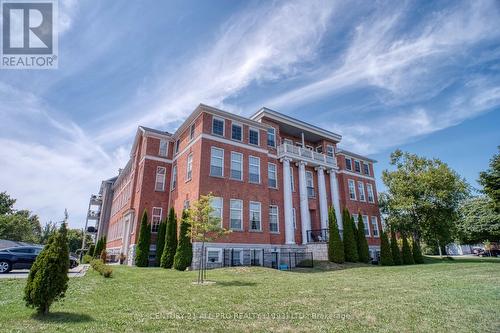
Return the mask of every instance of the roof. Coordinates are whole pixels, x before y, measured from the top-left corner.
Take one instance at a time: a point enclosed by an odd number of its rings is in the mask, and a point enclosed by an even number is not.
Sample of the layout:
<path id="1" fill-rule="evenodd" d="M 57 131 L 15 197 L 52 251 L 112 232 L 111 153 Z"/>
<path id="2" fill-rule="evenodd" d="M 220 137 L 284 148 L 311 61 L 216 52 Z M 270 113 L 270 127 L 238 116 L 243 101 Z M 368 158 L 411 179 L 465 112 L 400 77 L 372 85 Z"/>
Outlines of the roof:
<path id="1" fill-rule="evenodd" d="M 341 135 L 321 128 L 311 124 L 302 121 L 279 112 L 263 107 L 253 115 L 249 119 L 259 120 L 265 117 L 278 121 L 282 123 L 297 127 L 305 130 L 312 133 L 331 140 L 337 143 L 341 141 L 342 137 Z"/>
<path id="2" fill-rule="evenodd" d="M 374 163 L 378 163 L 376 162 L 378 161 L 365 156 L 351 152 L 344 149 L 339 148 L 337 152 L 339 154 L 346 155 L 360 159 Z"/>
<path id="3" fill-rule="evenodd" d="M 163 131 L 147 127 L 140 125 L 142 126 L 139 126 L 140 129 L 146 132 L 150 132 L 161 135 L 172 136 L 172 134 L 166 131 Z"/>

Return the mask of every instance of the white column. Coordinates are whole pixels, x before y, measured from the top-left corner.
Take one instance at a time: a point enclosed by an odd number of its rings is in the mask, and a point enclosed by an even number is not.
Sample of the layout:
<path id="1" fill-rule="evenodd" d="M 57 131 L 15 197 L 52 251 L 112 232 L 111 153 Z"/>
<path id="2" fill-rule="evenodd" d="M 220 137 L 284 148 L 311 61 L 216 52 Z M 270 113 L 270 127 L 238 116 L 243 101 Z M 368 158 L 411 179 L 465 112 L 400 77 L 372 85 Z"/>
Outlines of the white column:
<path id="1" fill-rule="evenodd" d="M 319 202 L 320 206 L 320 214 L 321 228 L 323 229 L 327 229 L 328 227 L 328 213 L 327 202 L 326 189 L 324 171 L 324 167 L 317 167 L 318 181 Z"/>
<path id="2" fill-rule="evenodd" d="M 302 161 L 298 162 L 299 172 L 299 181 L 300 203 L 301 229 L 302 229 L 302 244 L 307 244 L 307 231 L 311 229 L 311 224 L 309 210 L 309 201 L 308 197 L 306 179 L 306 175 L 305 168 L 306 162 Z"/>
<path id="3" fill-rule="evenodd" d="M 342 224 L 340 206 L 340 200 L 338 187 L 338 183 L 335 170 L 331 169 L 330 171 L 329 169 L 330 181 L 330 185 L 332 201 L 333 206 L 335 210 L 335 213 L 337 221 L 337 225 L 338 225 L 340 230 L 342 228 Z"/>
<path id="4" fill-rule="evenodd" d="M 290 158 L 282 158 L 283 168 L 283 182 L 284 204 L 285 232 L 285 238 L 286 244 L 295 244 L 294 233 L 293 218 L 293 214 L 292 207 L 293 209 L 292 198 L 291 178 L 290 171 Z"/>

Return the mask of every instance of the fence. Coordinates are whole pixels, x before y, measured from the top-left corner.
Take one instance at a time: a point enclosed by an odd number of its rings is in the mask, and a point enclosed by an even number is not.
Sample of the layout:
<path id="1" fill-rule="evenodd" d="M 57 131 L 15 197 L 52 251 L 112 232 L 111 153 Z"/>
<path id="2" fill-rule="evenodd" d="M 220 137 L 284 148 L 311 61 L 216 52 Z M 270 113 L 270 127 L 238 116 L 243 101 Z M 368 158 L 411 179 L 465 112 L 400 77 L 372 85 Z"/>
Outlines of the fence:
<path id="1" fill-rule="evenodd" d="M 290 270 L 297 267 L 313 267 L 313 256 L 312 252 L 294 251 L 279 252 L 262 249 L 223 249 L 223 257 L 219 267 L 246 266 L 259 266 L 285 270 Z"/>

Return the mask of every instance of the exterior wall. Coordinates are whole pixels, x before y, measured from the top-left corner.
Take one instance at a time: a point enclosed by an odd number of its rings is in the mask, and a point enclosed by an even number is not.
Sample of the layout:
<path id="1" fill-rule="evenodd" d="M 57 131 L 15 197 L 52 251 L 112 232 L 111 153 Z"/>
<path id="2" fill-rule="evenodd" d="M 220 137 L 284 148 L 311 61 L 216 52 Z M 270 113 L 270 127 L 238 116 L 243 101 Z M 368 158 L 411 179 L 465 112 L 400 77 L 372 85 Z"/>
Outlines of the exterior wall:
<path id="1" fill-rule="evenodd" d="M 223 214 L 222 223 L 225 228 L 230 228 L 230 199 L 239 199 L 243 201 L 243 213 L 242 230 L 236 230 L 212 244 L 226 247 L 234 245 L 269 249 L 290 247 L 285 242 L 285 225 L 283 183 L 283 164 L 278 158 L 277 146 L 287 139 L 301 143 L 302 138 L 285 133 L 281 133 L 279 124 L 272 119 L 264 117 L 259 123 L 227 114 L 224 118 L 224 136 L 219 136 L 212 133 L 212 122 L 214 115 L 211 111 L 203 111 L 192 115 L 174 136 L 164 136 L 150 132 L 138 132 L 129 164 L 118 178 L 113 188 L 114 192 L 112 213 L 109 220 L 108 233 L 115 237 L 108 237 L 107 248 L 117 255 L 125 251 L 131 264 L 133 260 L 143 211 L 146 210 L 151 224 L 153 206 L 162 208 L 162 221 L 166 218 L 170 207 L 174 207 L 179 222 L 182 210 L 190 203 L 198 199 L 199 195 L 211 193 L 215 196 L 223 198 Z M 353 214 L 360 212 L 364 215 L 376 216 L 380 232 L 382 228 L 377 202 L 377 197 L 372 160 L 366 160 L 370 169 L 370 176 L 345 170 L 345 155 L 337 154 L 337 161 L 339 168 L 337 175 L 341 210 L 345 207 Z M 301 224 L 299 181 L 299 168 L 295 163 L 291 163 L 293 178 L 292 205 L 295 210 L 295 248 L 306 249 L 301 245 L 303 232 Z M 308 199 L 312 230 L 321 229 L 318 177 L 317 169 L 307 164 L 306 171 L 312 172 L 315 195 Z M 364 182 L 365 193 L 367 183 L 372 184 L 374 192 L 374 203 L 360 202 L 358 193 L 357 200 L 349 200 L 348 179 Z M 210 175 L 211 147 L 224 149 L 224 159 L 223 178 Z M 230 179 L 231 152 L 241 153 L 243 157 L 243 181 Z M 250 201 L 261 202 L 261 231 L 250 230 Z M 249 156 L 259 157 L 260 161 L 260 184 L 249 183 Z M 278 205 L 279 232 L 270 232 L 269 219 L 269 205 Z M 157 167 L 166 167 L 164 191 L 155 191 L 156 172 Z M 275 163 L 277 171 L 277 188 L 269 188 L 268 163 Z M 315 148 L 320 147 L 325 155 L 329 144 L 337 149 L 335 141 L 320 140 L 315 142 L 306 141 L 305 144 Z M 243 126 L 242 141 L 231 140 L 231 125 L 233 121 Z M 333 205 L 328 170 L 324 170 L 325 186 L 328 206 Z M 276 129 L 276 147 L 267 146 L 267 129 L 270 125 Z M 119 204 L 120 189 L 125 180 L 130 188 L 130 194 L 125 203 Z M 251 127 L 259 130 L 259 145 L 249 144 L 249 131 Z M 374 237 L 369 219 L 370 235 L 368 242 L 372 250 L 376 249 L 380 242 L 379 237 Z M 168 148 L 166 156 L 160 156 L 160 139 L 167 140 Z M 187 160 L 192 155 L 192 177 L 187 179 Z M 123 237 L 127 229 L 123 222 L 126 217 L 131 218 L 128 234 Z M 177 171 L 175 186 L 171 183 L 174 166 Z M 157 235 L 153 233 L 151 243 L 154 250 Z"/>
<path id="2" fill-rule="evenodd" d="M 103 181 L 101 187 L 100 194 L 102 198 L 102 203 L 100 216 L 99 221 L 97 234 L 96 239 L 99 239 L 104 236 L 107 236 L 107 233 L 110 219 L 112 202 L 113 200 L 113 181 Z"/>

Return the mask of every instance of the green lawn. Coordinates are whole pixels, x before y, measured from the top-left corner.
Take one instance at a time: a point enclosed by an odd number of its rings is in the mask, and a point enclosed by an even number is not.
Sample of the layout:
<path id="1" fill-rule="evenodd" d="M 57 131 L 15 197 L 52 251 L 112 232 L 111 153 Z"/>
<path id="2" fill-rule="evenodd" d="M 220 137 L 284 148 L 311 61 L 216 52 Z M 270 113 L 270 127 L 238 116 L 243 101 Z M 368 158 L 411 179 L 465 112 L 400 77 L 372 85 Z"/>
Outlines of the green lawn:
<path id="1" fill-rule="evenodd" d="M 106 280 L 91 270 L 82 278 L 72 278 L 66 299 L 53 305 L 51 315 L 45 318 L 34 317 L 32 310 L 25 307 L 22 298 L 25 280 L 0 280 L 0 332 L 102 332 L 215 331 L 317 331 L 454 332 L 500 332 L 500 260 L 489 259 L 442 261 L 428 258 L 431 263 L 425 265 L 398 267 L 381 267 L 358 265 L 347 266 L 340 270 L 327 270 L 325 266 L 309 270 L 286 272 L 261 268 L 233 268 L 208 271 L 209 279 L 216 281 L 216 285 L 204 286 L 192 285 L 197 272 L 181 272 L 152 268 L 115 267 L 114 277 Z"/>

